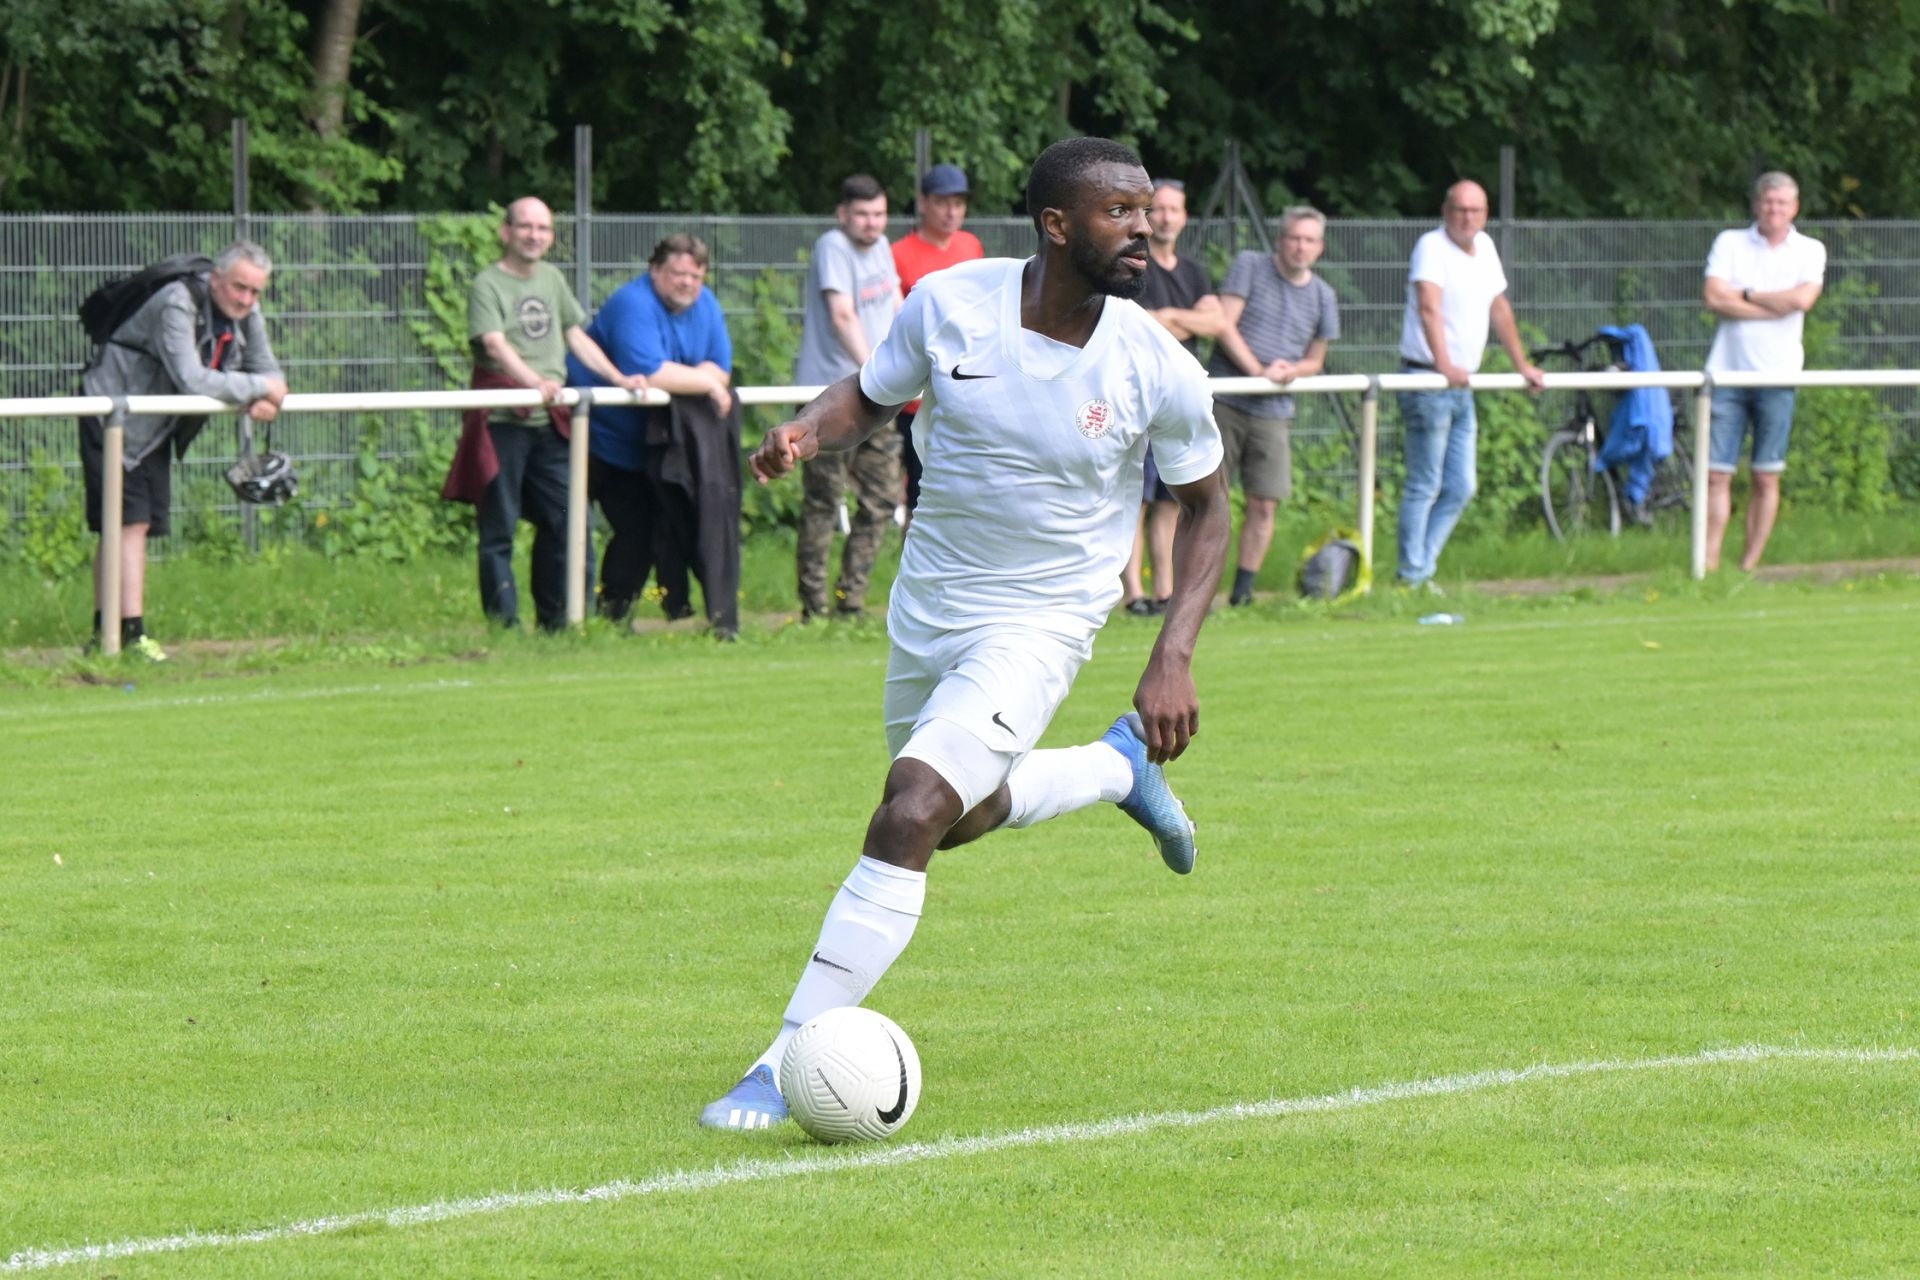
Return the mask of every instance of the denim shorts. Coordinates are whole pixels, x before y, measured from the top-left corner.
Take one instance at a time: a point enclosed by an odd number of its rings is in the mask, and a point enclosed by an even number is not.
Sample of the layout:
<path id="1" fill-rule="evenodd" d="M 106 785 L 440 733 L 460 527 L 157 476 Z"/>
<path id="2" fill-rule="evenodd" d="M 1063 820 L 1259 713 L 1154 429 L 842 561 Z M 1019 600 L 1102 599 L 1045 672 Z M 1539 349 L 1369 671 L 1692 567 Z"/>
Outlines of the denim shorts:
<path id="1" fill-rule="evenodd" d="M 1738 469 L 1743 443 L 1751 428 L 1752 441 L 1751 470 L 1762 473 L 1784 472 L 1796 395 L 1795 388 L 1741 388 L 1715 387 L 1711 399 L 1710 471 L 1730 473 Z"/>

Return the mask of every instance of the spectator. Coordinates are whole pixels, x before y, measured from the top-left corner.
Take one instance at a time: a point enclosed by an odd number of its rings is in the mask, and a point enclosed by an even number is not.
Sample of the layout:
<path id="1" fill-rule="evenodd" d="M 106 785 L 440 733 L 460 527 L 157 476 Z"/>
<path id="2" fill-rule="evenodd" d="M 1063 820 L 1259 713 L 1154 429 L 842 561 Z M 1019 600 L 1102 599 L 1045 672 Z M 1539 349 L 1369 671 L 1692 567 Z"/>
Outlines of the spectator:
<path id="1" fill-rule="evenodd" d="M 1723 231 L 1714 240 L 1706 268 L 1704 303 L 1720 319 L 1705 367 L 1710 374 L 1731 371 L 1798 372 L 1805 364 L 1802 336 L 1805 315 L 1822 294 L 1826 253 L 1823 243 L 1798 232 L 1793 223 L 1799 209 L 1797 183 L 1784 172 L 1766 172 L 1755 183 L 1752 204 L 1755 221 L 1748 229 Z M 1778 513 L 1780 477 L 1785 468 L 1796 395 L 1795 388 L 1715 388 L 1712 394 L 1706 568 L 1717 569 L 1731 510 L 1731 484 L 1746 436 L 1751 432 L 1751 486 L 1740 569 L 1751 572 L 1759 563 Z"/>
<path id="2" fill-rule="evenodd" d="M 836 213 L 838 227 L 821 235 L 814 247 L 807 279 L 801 349 L 795 366 L 796 385 L 829 385 L 856 372 L 886 334 L 903 298 L 886 237 L 887 197 L 877 180 L 859 173 L 844 180 Z M 857 497 L 834 597 L 833 616 L 859 617 L 882 535 L 901 497 L 900 436 L 896 430 L 874 434 L 849 453 L 827 453 L 804 463 L 804 494 L 797 549 L 797 575 L 803 622 L 828 613 L 827 564 L 837 514 L 849 483 Z"/>
<path id="3" fill-rule="evenodd" d="M 569 409 L 555 403 L 562 392 L 569 350 L 607 384 L 631 390 L 646 390 L 646 376 L 619 371 L 582 326 L 584 312 L 560 272 L 542 260 L 553 244 L 552 213 L 542 201 L 528 196 L 511 203 L 499 234 L 505 251 L 498 261 L 475 275 L 468 302 L 468 331 L 475 358 L 474 389 L 535 388 L 547 409 L 537 417 L 529 408 L 469 412 L 445 495 L 477 503 L 479 583 L 483 612 L 502 627 L 517 625 L 518 603 L 512 560 L 515 531 L 522 516 L 536 527 L 531 560 L 533 598 L 539 627 L 552 632 L 565 627 L 565 579 Z"/>
<path id="4" fill-rule="evenodd" d="M 1311 270 L 1325 249 L 1325 217 L 1311 207 L 1297 206 L 1284 211 L 1272 256 L 1249 250 L 1237 256 L 1221 289 L 1224 318 L 1209 370 L 1217 376 L 1259 376 L 1281 385 L 1322 372 L 1329 342 L 1340 337 L 1338 302 L 1332 289 Z M 1277 504 L 1291 497 L 1290 424 L 1296 409 L 1290 396 L 1216 397 L 1216 414 L 1226 446 L 1228 471 L 1240 479 L 1246 501 L 1230 604 L 1250 604 L 1254 583 L 1272 540 Z"/>
<path id="5" fill-rule="evenodd" d="M 1462 180 L 1449 189 L 1443 204 L 1443 225 L 1421 236 L 1412 255 L 1400 350 L 1404 370 L 1438 372 L 1449 384 L 1445 390 L 1398 393 L 1405 431 L 1406 480 L 1399 515 L 1399 584 L 1431 589 L 1438 556 L 1476 487 L 1476 415 L 1468 380 L 1481 363 L 1490 326 L 1531 388 L 1543 386 L 1543 375 L 1527 358 L 1506 293 L 1507 283 L 1494 242 L 1484 231 L 1489 209 L 1486 194 L 1477 183 Z"/>
<path id="6" fill-rule="evenodd" d="M 707 244 L 692 235 L 674 234 L 660 241 L 651 255 L 648 273 L 624 285 L 607 300 L 586 332 L 620 370 L 645 376 L 650 386 L 674 396 L 699 398 L 710 406 L 721 433 L 732 416 L 731 345 L 720 304 L 704 283 L 710 258 Z M 590 423 L 590 490 L 612 530 L 600 568 L 600 612 L 612 620 L 624 620 L 657 565 L 666 615 L 673 620 L 692 616 L 687 565 L 702 563 L 698 533 L 704 512 L 660 487 L 660 476 L 649 466 L 648 417 L 663 411 L 610 406 L 595 408 Z M 710 512 L 716 530 L 732 521 L 732 583 L 709 583 L 704 565 L 700 574 L 717 631 L 737 630 L 738 470 L 735 449 L 733 512 Z M 575 385 L 606 385 L 575 355 L 568 355 L 567 373 Z M 727 600 L 714 599 L 715 585 L 723 586 Z"/>
<path id="7" fill-rule="evenodd" d="M 1178 240 L 1188 221 L 1184 183 L 1174 179 L 1156 179 L 1149 213 L 1151 250 L 1140 304 L 1197 358 L 1200 340 L 1218 335 L 1224 314 L 1204 265 L 1178 252 Z M 1172 548 L 1178 509 L 1172 492 L 1160 478 L 1151 447 L 1146 454 L 1141 526 L 1136 532 L 1134 548 L 1122 576 L 1127 612 L 1139 616 L 1163 615 L 1174 588 Z M 1142 575 L 1143 564 L 1151 559 L 1153 590 L 1149 597 Z"/>
<path id="8" fill-rule="evenodd" d="M 273 263 L 260 245 L 239 240 L 220 251 L 210 272 L 162 286 L 116 329 L 83 374 L 84 394 L 116 396 L 183 394 L 207 396 L 244 406 L 255 422 L 272 422 L 288 389 L 272 351 L 258 303 L 269 282 Z M 170 533 L 172 457 L 183 455 L 205 418 L 131 415 L 126 419 L 121 544 L 121 646 L 156 662 L 168 656 L 144 628 L 144 584 L 148 538 Z M 79 420 L 89 529 L 101 532 L 105 425 L 98 417 Z M 94 636 L 97 644 L 105 605 L 101 566 L 105 546 L 96 554 Z"/>
<path id="9" fill-rule="evenodd" d="M 961 229 L 969 203 L 969 183 L 963 169 L 951 164 L 933 165 L 921 180 L 916 210 L 918 225 L 891 246 L 903 300 L 921 278 L 954 264 L 984 257 L 984 248 L 976 236 Z M 910 431 L 921 402 L 917 399 L 906 405 L 895 422 L 901 439 L 901 453 L 905 474 L 905 507 L 908 523 L 918 499 L 922 465 Z"/>

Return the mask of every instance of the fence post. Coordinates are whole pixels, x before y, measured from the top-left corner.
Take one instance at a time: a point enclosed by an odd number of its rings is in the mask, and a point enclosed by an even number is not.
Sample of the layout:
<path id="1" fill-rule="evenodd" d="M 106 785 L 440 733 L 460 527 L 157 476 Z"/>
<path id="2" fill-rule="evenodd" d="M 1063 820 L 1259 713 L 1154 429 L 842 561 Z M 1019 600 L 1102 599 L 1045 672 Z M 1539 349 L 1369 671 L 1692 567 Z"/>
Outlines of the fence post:
<path id="1" fill-rule="evenodd" d="M 1371 568 L 1373 562 L 1378 412 L 1380 388 L 1378 376 L 1371 376 L 1362 399 L 1357 474 L 1358 530 L 1364 562 Z"/>
<path id="2" fill-rule="evenodd" d="M 127 409 L 125 398 L 116 396 L 105 425 L 103 447 L 99 599 L 101 652 L 108 657 L 121 652 L 121 586 L 124 574 L 122 552 L 124 485 L 124 434 Z"/>
<path id="3" fill-rule="evenodd" d="M 579 400 L 572 413 L 569 432 L 569 476 L 566 536 L 566 622 L 571 627 L 583 626 L 586 614 L 586 574 L 587 568 L 589 420 L 593 394 L 592 389 L 578 390 Z"/>
<path id="4" fill-rule="evenodd" d="M 1696 580 L 1704 579 L 1706 572 L 1706 548 L 1708 521 L 1711 406 L 1713 383 L 1712 374 L 1706 373 L 1696 393 L 1694 408 L 1694 437 L 1693 452 L 1694 474 L 1692 478 L 1691 577 Z"/>
<path id="5" fill-rule="evenodd" d="M 592 279 L 592 127 L 586 124 L 577 124 L 575 131 L 575 293 L 580 305 L 591 314 L 594 303 L 591 295 Z"/>

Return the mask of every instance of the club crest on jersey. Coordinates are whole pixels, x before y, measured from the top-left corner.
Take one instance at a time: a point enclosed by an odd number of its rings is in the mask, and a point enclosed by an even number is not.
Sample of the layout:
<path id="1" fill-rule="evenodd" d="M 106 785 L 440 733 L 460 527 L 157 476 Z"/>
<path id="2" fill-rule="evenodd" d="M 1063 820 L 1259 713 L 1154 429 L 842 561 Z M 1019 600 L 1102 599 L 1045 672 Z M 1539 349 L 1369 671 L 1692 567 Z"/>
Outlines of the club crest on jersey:
<path id="1" fill-rule="evenodd" d="M 1084 403 L 1077 412 L 1075 425 L 1082 435 L 1091 440 L 1102 439 L 1112 428 L 1115 421 L 1115 412 L 1112 405 L 1103 398 L 1095 398 Z"/>

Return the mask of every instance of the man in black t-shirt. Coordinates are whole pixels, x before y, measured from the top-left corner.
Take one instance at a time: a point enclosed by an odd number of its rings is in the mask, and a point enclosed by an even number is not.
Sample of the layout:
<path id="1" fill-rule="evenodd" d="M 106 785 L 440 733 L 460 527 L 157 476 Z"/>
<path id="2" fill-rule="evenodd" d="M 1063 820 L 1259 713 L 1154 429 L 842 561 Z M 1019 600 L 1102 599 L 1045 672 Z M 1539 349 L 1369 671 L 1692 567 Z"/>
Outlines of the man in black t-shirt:
<path id="1" fill-rule="evenodd" d="M 1200 339 L 1217 335 L 1223 323 L 1222 308 L 1205 268 L 1198 261 L 1177 252 L 1177 242 L 1188 221 L 1184 183 L 1173 179 L 1156 179 L 1149 217 L 1151 227 L 1149 260 L 1140 304 L 1198 358 Z M 1178 508 L 1171 493 L 1161 481 L 1149 449 L 1144 492 L 1144 523 L 1123 576 L 1127 612 L 1146 617 L 1163 613 L 1173 590 L 1171 549 Z M 1153 590 L 1149 596 L 1142 580 L 1143 562 L 1151 555 Z"/>

